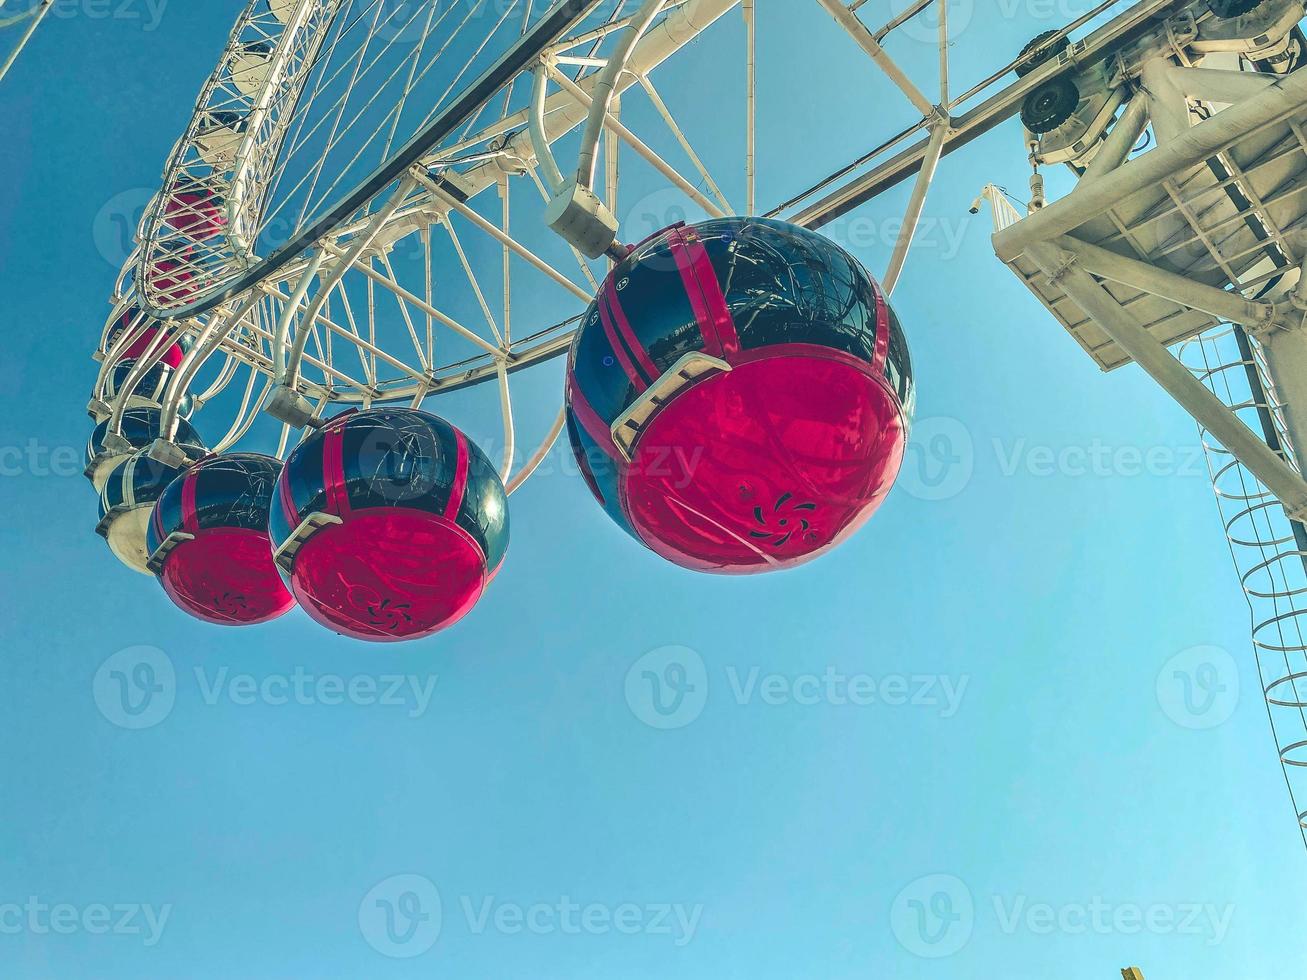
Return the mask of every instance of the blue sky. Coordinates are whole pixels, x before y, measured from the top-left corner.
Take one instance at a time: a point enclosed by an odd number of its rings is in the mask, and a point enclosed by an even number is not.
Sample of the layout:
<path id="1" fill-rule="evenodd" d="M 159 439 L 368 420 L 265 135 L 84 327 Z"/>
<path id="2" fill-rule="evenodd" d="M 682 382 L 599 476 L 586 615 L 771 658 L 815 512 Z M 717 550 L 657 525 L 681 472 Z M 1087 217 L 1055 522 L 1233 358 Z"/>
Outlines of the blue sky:
<path id="1" fill-rule="evenodd" d="M 247 633 L 203 627 L 172 608 L 155 584 L 118 567 L 94 531 L 96 499 L 80 474 L 94 348 L 115 272 L 113 216 L 152 185 L 236 12 L 237 3 L 64 2 L 0 88 L 0 272 L 6 357 L 0 359 L 4 656 L 0 678 L 0 976 L 29 978 L 786 977 L 1112 980 L 1121 965 L 1140 964 L 1150 979 L 1230 976 L 1258 980 L 1304 972 L 1302 848 L 1276 762 L 1247 638 L 1248 614 L 1225 547 L 1192 423 L 1136 369 L 1104 376 L 990 253 L 986 216 L 968 219 L 966 207 L 987 179 L 1021 189 L 1027 172 L 1012 123 L 944 161 L 926 215 L 933 221 L 894 298 L 912 348 L 918 387 L 916 447 L 899 487 L 874 521 L 836 554 L 797 572 L 738 581 L 693 576 L 640 551 L 598 511 L 579 478 L 559 464 L 515 497 L 509 561 L 478 609 L 456 630 L 416 645 L 379 649 L 332 637 L 298 614 Z M 853 46 L 814 7 L 760 2 L 764 110 L 761 200 L 777 200 L 863 151 L 905 115 Z M 956 77 L 966 81 L 1084 7 L 1013 2 L 994 16 L 959 3 Z M 889 253 L 883 222 L 902 212 L 902 187 L 831 231 L 879 274 Z M 524 381 L 520 401 L 544 419 L 562 387 L 557 364 Z M 114 677 L 151 680 L 160 692 L 142 715 L 123 712 Z M 691 92 L 675 93 L 688 128 L 722 110 Z M 1214 665 L 1217 683 L 1187 702 L 1177 677 Z M 899 51 L 911 66 L 929 66 L 934 52 L 908 36 Z M 656 701 L 645 672 L 681 684 Z"/>

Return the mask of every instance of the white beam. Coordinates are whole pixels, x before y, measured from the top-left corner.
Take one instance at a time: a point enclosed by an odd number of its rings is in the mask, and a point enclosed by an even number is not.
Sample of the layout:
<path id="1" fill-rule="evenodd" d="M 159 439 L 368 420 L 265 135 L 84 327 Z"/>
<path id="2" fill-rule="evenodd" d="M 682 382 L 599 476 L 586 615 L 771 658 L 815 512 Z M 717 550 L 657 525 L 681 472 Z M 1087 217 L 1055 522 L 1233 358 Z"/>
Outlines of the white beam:
<path id="1" fill-rule="evenodd" d="M 1181 305 L 1210 314 L 1224 321 L 1253 327 L 1256 331 L 1275 322 L 1276 312 L 1274 304 L 1248 300 L 1239 294 L 1194 281 L 1183 276 L 1068 236 L 1062 236 L 1054 243 L 1060 248 L 1077 256 L 1082 267 L 1091 273 L 1172 301 Z"/>
<path id="2" fill-rule="evenodd" d="M 1136 92 L 1089 163 L 1077 186 L 1082 185 L 1118 168 L 1123 164 L 1143 133 L 1148 123 L 1148 99 L 1144 92 Z"/>
<path id="3" fill-rule="evenodd" d="M 1057 283 L 1126 353 L 1265 485 L 1282 502 L 1292 519 L 1307 519 L 1307 482 L 1250 429 L 1216 396 L 1147 331 L 1081 266 L 1076 256 L 1047 242 L 1029 246 L 1027 253 L 1053 282 Z"/>
<path id="4" fill-rule="evenodd" d="M 848 9 L 841 0 L 817 0 L 894 83 L 923 116 L 929 116 L 935 107 L 898 66 L 854 12 Z"/>
<path id="5" fill-rule="evenodd" d="M 924 203 L 935 173 L 949 129 L 946 119 L 937 119 L 931 131 L 931 139 L 922 168 L 918 174 L 904 216 L 898 237 L 884 278 L 883 287 L 887 295 L 892 295 L 905 263 L 909 249 L 916 233 Z"/>

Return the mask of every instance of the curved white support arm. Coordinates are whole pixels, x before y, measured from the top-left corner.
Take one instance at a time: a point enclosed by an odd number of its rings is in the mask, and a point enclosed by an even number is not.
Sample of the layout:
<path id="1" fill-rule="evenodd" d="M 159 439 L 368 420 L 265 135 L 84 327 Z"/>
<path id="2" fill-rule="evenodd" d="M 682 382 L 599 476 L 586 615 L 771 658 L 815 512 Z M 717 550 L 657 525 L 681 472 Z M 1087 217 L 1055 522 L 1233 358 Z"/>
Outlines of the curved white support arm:
<path id="1" fill-rule="evenodd" d="M 159 325 L 148 346 L 129 371 L 120 388 L 116 393 L 107 430 L 108 434 L 115 436 L 121 435 L 122 420 L 134 391 L 145 375 L 159 363 L 169 347 L 173 333 Z M 140 327 L 144 329 L 144 319 Z"/>
<path id="2" fill-rule="evenodd" d="M 515 452 L 515 428 L 508 374 L 506 362 L 500 360 L 498 365 L 501 411 L 503 422 L 504 446 L 500 469 L 501 480 L 507 483 L 512 472 Z"/>
<path id="3" fill-rule="evenodd" d="M 578 186 L 592 190 L 598 162 L 598 150 L 604 126 L 614 97 L 617 91 L 619 78 L 626 67 L 637 44 L 664 6 L 665 0 L 645 0 L 643 7 L 619 40 L 606 65 L 597 78 L 591 93 L 592 101 L 582 137 L 576 179 Z"/>
<path id="4" fill-rule="evenodd" d="M 146 326 L 146 317 L 144 313 L 138 312 L 128 325 L 120 331 L 116 340 L 105 350 L 103 338 L 101 344 L 102 359 L 93 388 L 92 397 L 97 400 L 102 398 L 108 376 L 123 354 L 143 332 Z M 110 333 L 125 316 L 130 305 L 125 302 L 121 302 L 114 306 L 105 334 Z"/>
<path id="5" fill-rule="evenodd" d="M 271 354 L 272 367 L 278 378 L 286 371 L 286 344 L 294 314 L 303 300 L 326 255 L 324 250 L 318 249 L 310 256 L 307 267 L 302 271 L 295 288 L 283 309 L 274 332 Z"/>
<path id="6" fill-rule="evenodd" d="M 506 492 L 510 495 L 517 491 L 535 472 L 553 448 L 561 433 L 566 421 L 566 406 L 560 410 L 548 435 L 522 469 L 506 483 Z"/>
<path id="7" fill-rule="evenodd" d="M 182 363 L 170 381 L 164 396 L 160 422 L 160 436 L 166 441 L 171 441 L 175 435 L 181 402 L 198 371 L 232 331 L 243 321 L 258 301 L 259 296 L 256 292 L 230 318 L 217 315 L 212 316 L 199 336 L 195 345 L 184 357 Z"/>
<path id="8" fill-rule="evenodd" d="M 563 188 L 564 180 L 551 148 L 545 126 L 546 92 L 549 74 L 548 65 L 542 62 L 535 71 L 532 104 L 529 122 L 532 146 L 540 166 L 542 180 L 551 195 L 557 195 Z"/>

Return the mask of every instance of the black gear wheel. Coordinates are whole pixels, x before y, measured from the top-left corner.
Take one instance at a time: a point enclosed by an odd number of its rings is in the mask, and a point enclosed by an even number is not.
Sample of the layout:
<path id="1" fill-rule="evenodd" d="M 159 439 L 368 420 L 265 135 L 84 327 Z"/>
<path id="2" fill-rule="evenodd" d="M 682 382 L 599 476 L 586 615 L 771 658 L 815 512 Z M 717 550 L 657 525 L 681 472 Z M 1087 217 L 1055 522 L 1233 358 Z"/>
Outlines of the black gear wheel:
<path id="1" fill-rule="evenodd" d="M 1027 129 L 1036 134 L 1043 134 L 1051 131 L 1071 118 L 1079 103 L 1079 90 L 1071 79 L 1062 77 L 1045 84 L 1026 97 L 1021 114 L 1022 120 Z"/>
<path id="2" fill-rule="evenodd" d="M 1261 6 L 1266 0 L 1209 0 L 1209 7 L 1218 18 L 1225 19 L 1232 19 L 1251 12 Z"/>
<path id="3" fill-rule="evenodd" d="M 1018 56 L 1018 64 L 1015 70 L 1018 77 L 1023 77 L 1033 71 L 1040 65 L 1056 57 L 1070 46 L 1065 35 L 1050 43 L 1050 39 L 1059 34 L 1058 30 L 1050 30 L 1037 35 L 1022 49 Z"/>

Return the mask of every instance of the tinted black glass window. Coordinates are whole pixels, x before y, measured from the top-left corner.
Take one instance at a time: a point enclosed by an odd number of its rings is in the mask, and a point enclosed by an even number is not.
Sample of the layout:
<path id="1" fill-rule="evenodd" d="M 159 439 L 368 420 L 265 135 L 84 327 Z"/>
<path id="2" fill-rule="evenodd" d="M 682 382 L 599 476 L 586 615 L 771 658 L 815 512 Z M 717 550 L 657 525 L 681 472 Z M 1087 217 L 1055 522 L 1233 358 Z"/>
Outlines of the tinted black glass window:
<path id="1" fill-rule="evenodd" d="M 160 546 L 164 537 L 175 531 L 181 530 L 182 522 L 180 504 L 182 480 L 178 479 L 171 482 L 156 504 L 156 512 L 152 517 L 147 532 L 147 546 L 151 554 Z M 156 523 L 161 525 L 163 530 L 162 536 L 156 532 Z M 156 515 L 159 520 L 155 520 Z"/>
<path id="2" fill-rule="evenodd" d="M 875 356 L 875 294 L 867 275 L 838 248 L 820 236 L 779 223 L 757 220 L 741 226 L 712 222 L 703 234 L 745 350 L 787 343 L 813 343 L 828 346 L 868 361 Z"/>
<path id="3" fill-rule="evenodd" d="M 669 244 L 664 240 L 651 243 L 635 253 L 636 263 L 626 271 L 616 273 L 615 292 L 620 306 L 639 341 L 661 375 L 685 354 L 702 348 L 703 339 L 685 283 Z"/>
<path id="4" fill-rule="evenodd" d="M 457 453 L 454 432 L 448 424 L 404 411 L 391 412 L 379 411 L 358 418 L 345 428 L 342 449 L 345 474 L 351 504 L 356 509 L 392 506 L 401 506 L 438 514 L 443 513 L 448 504 L 450 488 L 455 476 Z"/>
<path id="5" fill-rule="evenodd" d="M 618 489 L 618 465 L 590 437 L 584 428 L 576 423 L 570 412 L 567 422 L 574 452 L 587 484 L 596 495 L 605 511 L 617 525 L 631 535 L 635 536 L 621 507 Z"/>
<path id="6" fill-rule="evenodd" d="M 493 570 L 501 563 L 508 545 L 509 531 L 507 502 L 496 470 L 483 453 L 469 443 L 470 454 L 466 492 L 455 522 L 482 544 L 485 551 L 488 569 Z"/>
<path id="7" fill-rule="evenodd" d="M 897 394 L 910 420 L 915 409 L 915 393 L 909 349 L 899 320 L 891 307 L 889 316 L 890 322 L 889 348 L 885 371 L 887 377 Z"/>
<path id="8" fill-rule="evenodd" d="M 196 484 L 196 511 L 200 528 L 229 527 L 267 531 L 269 506 L 280 469 L 280 463 L 272 458 L 251 454 L 232 454 L 206 464 L 199 472 Z"/>
<path id="9" fill-rule="evenodd" d="M 161 409 L 141 407 L 125 410 L 122 420 L 121 434 L 136 449 L 147 448 L 160 434 Z M 177 444 L 202 454 L 206 447 L 193 426 L 186 419 L 179 419 L 174 440 Z M 109 425 L 109 419 L 97 425 L 88 444 L 88 463 L 100 450 Z"/>
<path id="10" fill-rule="evenodd" d="M 572 348 L 571 367 L 581 391 L 594 410 L 601 417 L 611 422 L 635 399 L 636 390 L 610 345 L 602 325 L 597 304 L 591 304 Z"/>
<path id="11" fill-rule="evenodd" d="M 171 368 L 162 363 L 158 363 L 147 371 L 134 387 L 132 394 L 155 401 L 160 401 L 171 376 Z M 106 386 L 106 394 L 111 398 L 121 391 L 136 363 L 136 360 L 125 360 L 117 363 Z"/>
<path id="12" fill-rule="evenodd" d="M 323 474 L 323 437 L 321 433 L 314 433 L 295 449 L 293 463 L 287 466 L 286 471 L 291 500 L 298 506 L 298 518 L 292 527 L 283 513 L 284 508 L 279 498 L 274 500 L 270 509 L 270 527 L 274 543 L 280 546 L 298 526 L 300 521 L 311 513 L 324 511 L 326 507 L 326 495 Z"/>

